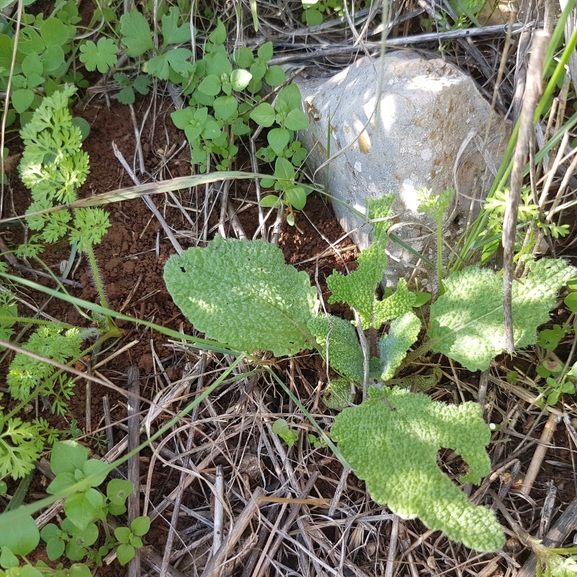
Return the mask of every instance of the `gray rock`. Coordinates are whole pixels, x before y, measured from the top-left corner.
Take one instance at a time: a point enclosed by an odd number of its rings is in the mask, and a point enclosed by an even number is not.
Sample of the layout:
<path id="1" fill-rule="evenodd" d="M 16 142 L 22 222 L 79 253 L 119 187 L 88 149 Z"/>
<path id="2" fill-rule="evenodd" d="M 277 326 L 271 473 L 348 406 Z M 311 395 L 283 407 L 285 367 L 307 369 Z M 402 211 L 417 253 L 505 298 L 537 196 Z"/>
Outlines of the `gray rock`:
<path id="1" fill-rule="evenodd" d="M 510 124 L 491 111 L 470 77 L 441 59 L 428 59 L 411 51 L 388 52 L 384 60 L 363 58 L 331 78 L 299 76 L 294 80 L 303 94 L 303 109 L 309 120 L 309 128 L 298 135 L 310 154 L 306 164 L 315 182 L 323 186 L 335 199 L 332 204 L 343 228 L 361 249 L 369 246 L 372 227 L 352 212 L 343 202 L 365 215 L 365 199 L 391 193 L 396 196 L 393 233 L 431 260 L 436 263 L 435 228 L 432 217 L 417 212 L 417 191 L 425 186 L 438 194 L 449 188 L 456 188 L 456 194 L 445 219 L 444 240 L 450 247 L 478 212 L 498 167 L 510 132 Z M 414 271 L 423 285 L 436 277 L 435 273 L 399 244 L 390 243 L 386 282 L 394 286 L 401 276 L 408 278 Z M 384 74 L 379 108 L 376 112 L 379 70 L 382 61 Z M 490 127 L 485 148 L 484 143 L 489 122 Z"/>

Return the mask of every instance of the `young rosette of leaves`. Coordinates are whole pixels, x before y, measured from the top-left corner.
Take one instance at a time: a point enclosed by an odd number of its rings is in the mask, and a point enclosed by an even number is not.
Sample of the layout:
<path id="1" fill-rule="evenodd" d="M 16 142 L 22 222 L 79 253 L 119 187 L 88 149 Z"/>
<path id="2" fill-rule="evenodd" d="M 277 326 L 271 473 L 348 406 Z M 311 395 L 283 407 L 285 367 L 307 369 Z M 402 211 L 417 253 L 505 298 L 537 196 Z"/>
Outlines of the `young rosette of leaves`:
<path id="1" fill-rule="evenodd" d="M 79 530 L 85 530 L 92 522 L 105 516 L 105 499 L 101 492 L 96 489 L 105 479 L 109 471 L 109 465 L 99 460 L 93 459 L 88 459 L 88 450 L 74 441 L 60 441 L 55 443 L 51 454 L 50 465 L 55 477 L 48 487 L 47 492 L 51 494 L 70 495 L 65 499 L 64 510 L 68 518 Z"/>
<path id="2" fill-rule="evenodd" d="M 394 198 L 393 195 L 386 195 L 380 199 L 367 199 L 367 205 L 370 219 L 374 221 L 373 244 L 359 255 L 357 270 L 345 276 L 336 270 L 327 278 L 327 284 L 332 293 L 328 303 L 345 302 L 359 313 L 363 329 L 367 329 L 373 326 L 377 328 L 381 325 L 375 322 L 374 314 L 377 303 L 375 292 L 378 285 L 381 281 L 386 264 L 385 246 L 388 238 L 387 231 L 391 223 L 386 220 L 390 215 Z"/>
<path id="3" fill-rule="evenodd" d="M 293 355 L 314 345 L 314 340 L 306 324 L 314 315 L 317 301 L 315 288 L 311 287 L 308 275 L 285 263 L 282 251 L 277 247 L 262 240 L 248 241 L 217 237 L 204 248 L 191 248 L 179 255 L 173 255 L 165 265 L 164 279 L 173 300 L 195 327 L 210 337 L 239 351 L 271 350 L 276 356 Z"/>
<path id="4" fill-rule="evenodd" d="M 141 537 L 145 535 L 149 531 L 151 522 L 149 517 L 145 516 L 141 516 L 134 519 L 131 523 L 130 528 L 124 527 L 115 528 L 114 534 L 119 543 L 120 543 L 116 551 L 118 560 L 121 565 L 125 565 L 131 561 L 135 555 L 135 550 L 143 547 L 143 543 Z"/>
<path id="5" fill-rule="evenodd" d="M 490 270 L 473 266 L 451 275 L 445 281 L 445 291 L 431 307 L 431 328 L 428 333 L 433 351 L 442 353 L 457 361 L 470 371 L 483 370 L 488 368 L 492 359 L 505 349 L 504 319 L 502 301 L 502 278 Z M 543 259 L 528 263 L 529 271 L 527 277 L 513 282 L 512 293 L 512 310 L 515 346 L 521 348 L 538 342 L 537 328 L 549 320 L 549 312 L 554 305 L 558 291 L 575 275 L 576 270 L 561 259 Z"/>
<path id="6" fill-rule="evenodd" d="M 482 419 L 480 406 L 471 402 L 456 406 L 433 402 L 427 395 L 416 394 L 397 388 L 381 390 L 371 386 L 368 400 L 358 407 L 344 409 L 335 419 L 335 423 L 331 430 L 331 436 L 360 479 L 365 480 L 370 497 L 380 504 L 385 504 L 395 513 L 405 519 L 418 517 L 430 530 L 441 530 L 450 538 L 478 551 L 488 552 L 500 549 L 505 541 L 502 529 L 492 511 L 482 506 L 474 506 L 464 493 L 458 489 L 437 465 L 437 452 L 442 448 L 449 448 L 460 454 L 469 466 L 469 473 L 460 481 L 477 483 L 490 472 L 490 461 L 485 449 L 490 439 L 490 430 Z"/>

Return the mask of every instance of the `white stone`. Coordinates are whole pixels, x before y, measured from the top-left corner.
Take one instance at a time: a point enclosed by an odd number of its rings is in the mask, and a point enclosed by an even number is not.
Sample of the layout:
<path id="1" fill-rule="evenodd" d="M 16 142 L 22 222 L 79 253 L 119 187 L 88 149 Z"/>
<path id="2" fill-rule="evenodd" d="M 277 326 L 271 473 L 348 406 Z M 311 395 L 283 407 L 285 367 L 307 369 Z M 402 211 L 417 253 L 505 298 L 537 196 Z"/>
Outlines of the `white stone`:
<path id="1" fill-rule="evenodd" d="M 338 200 L 332 203 L 342 227 L 363 250 L 370 244 L 371 227 L 341 203 L 345 203 L 365 214 L 365 199 L 393 192 L 397 198 L 393 207 L 395 214 L 393 232 L 435 263 L 434 221 L 428 216 L 418 213 L 417 190 L 428 186 L 436 195 L 451 187 L 458 190 L 445 222 L 445 240 L 451 247 L 470 220 L 470 213 L 477 214 L 499 165 L 510 131 L 510 124 L 491 111 L 489 105 L 480 94 L 470 77 L 441 59 L 427 59 L 411 51 L 388 52 L 384 60 L 364 58 L 330 78 L 296 76 L 295 81 L 303 94 L 303 108 L 309 121 L 309 128 L 298 135 L 309 153 L 307 166 L 312 178 Z M 401 276 L 408 278 L 415 269 L 421 281 L 434 278 L 435 274 L 399 245 L 390 243 L 386 282 L 394 286 Z M 383 77 L 380 107 L 376 112 L 379 69 L 383 61 Z"/>

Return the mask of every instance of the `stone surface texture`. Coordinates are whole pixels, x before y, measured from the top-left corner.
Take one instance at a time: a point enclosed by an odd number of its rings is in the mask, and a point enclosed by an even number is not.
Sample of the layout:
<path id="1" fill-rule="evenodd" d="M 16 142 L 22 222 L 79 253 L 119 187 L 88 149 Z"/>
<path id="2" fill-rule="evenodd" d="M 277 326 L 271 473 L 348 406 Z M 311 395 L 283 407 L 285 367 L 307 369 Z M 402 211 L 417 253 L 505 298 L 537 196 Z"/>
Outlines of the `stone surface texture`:
<path id="1" fill-rule="evenodd" d="M 362 250 L 370 244 L 371 227 L 342 203 L 365 215 L 365 199 L 392 192 L 396 197 L 393 233 L 431 260 L 436 263 L 435 231 L 432 217 L 418 213 L 417 191 L 425 186 L 437 194 L 454 187 L 457 192 L 445 218 L 444 242 L 453 247 L 459 236 L 479 211 L 502 157 L 510 131 L 510 124 L 491 111 L 490 106 L 480 94 L 471 78 L 441 59 L 427 59 L 412 51 L 389 52 L 383 59 L 362 58 L 329 79 L 302 75 L 294 78 L 303 95 L 303 109 L 309 121 L 309 128 L 298 135 L 309 152 L 307 167 L 311 177 L 335 198 L 333 204 L 340 223 Z M 400 277 L 409 278 L 414 272 L 425 285 L 436 277 L 435 273 L 399 244 L 389 243 L 389 262 L 385 276 L 387 284 L 395 285 Z M 377 111 L 379 77 L 382 68 L 380 105 Z"/>

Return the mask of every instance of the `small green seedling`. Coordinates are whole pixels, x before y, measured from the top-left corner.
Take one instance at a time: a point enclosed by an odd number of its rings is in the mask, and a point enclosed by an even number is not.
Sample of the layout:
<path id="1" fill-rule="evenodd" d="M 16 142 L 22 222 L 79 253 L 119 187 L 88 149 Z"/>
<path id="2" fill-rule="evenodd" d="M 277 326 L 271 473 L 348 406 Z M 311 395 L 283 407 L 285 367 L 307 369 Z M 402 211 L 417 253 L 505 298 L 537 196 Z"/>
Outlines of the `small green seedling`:
<path id="1" fill-rule="evenodd" d="M 298 439 L 298 432 L 290 428 L 286 420 L 284 419 L 276 419 L 272 426 L 272 432 L 277 435 L 284 440 L 286 444 L 290 447 L 294 446 Z"/>
<path id="2" fill-rule="evenodd" d="M 143 543 L 141 537 L 147 534 L 150 528 L 150 518 L 146 516 L 142 516 L 135 519 L 131 522 L 130 528 L 122 527 L 115 529 L 114 534 L 119 543 L 116 553 L 120 564 L 125 566 L 134 558 L 136 549 L 143 548 Z"/>
<path id="3" fill-rule="evenodd" d="M 274 207 L 279 206 L 282 202 L 287 208 L 287 214 L 286 218 L 289 225 L 295 226 L 295 217 L 293 209 L 302 210 L 305 206 L 308 194 L 312 191 L 311 187 L 299 183 L 295 181 L 297 176 L 294 166 L 285 158 L 280 157 L 276 159 L 274 173 L 272 177 L 262 179 L 260 184 L 264 187 L 272 187 L 281 194 L 277 195 L 271 194 L 264 196 L 259 204 L 263 207 Z"/>
<path id="4" fill-rule="evenodd" d="M 307 434 L 307 438 L 309 442 L 313 447 L 315 449 L 319 449 L 324 448 L 328 445 L 324 439 L 319 439 L 316 435 L 312 434 Z"/>
<path id="5" fill-rule="evenodd" d="M 100 547 L 96 547 L 100 534 L 99 526 L 109 514 L 120 515 L 126 512 L 126 500 L 134 488 L 132 483 L 124 480 L 114 479 L 107 484 L 105 496 L 97 487 L 103 483 L 110 470 L 110 465 L 98 460 L 88 458 L 88 449 L 73 441 L 62 441 L 55 444 L 51 454 L 50 465 L 55 477 L 46 490 L 50 494 L 66 495 L 63 508 L 66 516 L 59 525 L 51 522 L 40 531 L 31 517 L 22 517 L 13 531 L 4 531 L 0 536 L 0 567 L 6 572 L 0 575 L 27 575 L 38 577 L 45 575 L 88 577 L 92 574 L 90 567 L 100 564 L 103 557 L 116 548 L 119 563 L 124 564 L 134 557 L 135 549 L 143 546 L 141 537 L 149 531 L 150 520 L 147 516 L 134 519 L 129 528 L 120 527 L 115 530 L 114 537 L 106 538 Z M 63 556 L 74 562 L 67 570 L 60 564 L 56 571 L 40 561 L 33 566 L 27 561 L 22 565 L 18 557 L 24 558 L 38 546 L 40 538 L 46 543 L 46 552 L 50 561 L 56 561 Z"/>

